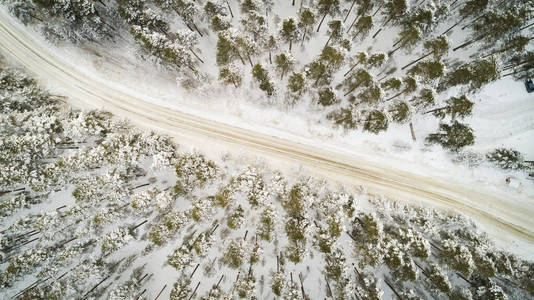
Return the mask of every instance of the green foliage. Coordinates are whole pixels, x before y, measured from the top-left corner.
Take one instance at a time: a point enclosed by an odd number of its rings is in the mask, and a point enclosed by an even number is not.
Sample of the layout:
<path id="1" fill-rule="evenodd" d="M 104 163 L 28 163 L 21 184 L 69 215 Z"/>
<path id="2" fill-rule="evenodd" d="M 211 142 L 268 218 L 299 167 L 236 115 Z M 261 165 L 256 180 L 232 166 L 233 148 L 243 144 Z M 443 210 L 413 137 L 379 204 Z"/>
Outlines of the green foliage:
<path id="1" fill-rule="evenodd" d="M 462 148 L 466 146 L 473 145 L 475 137 L 471 128 L 464 124 L 454 121 L 452 125 L 441 123 L 439 126 L 439 132 L 430 134 L 426 137 L 426 142 L 433 144 L 434 143 L 439 144 L 443 147 L 452 151 L 457 152 Z"/>
<path id="2" fill-rule="evenodd" d="M 353 39 L 357 39 L 358 38 L 362 39 L 367 36 L 370 31 L 373 27 L 373 20 L 371 16 L 370 15 L 366 15 L 359 18 L 352 31 L 352 35 Z"/>
<path id="3" fill-rule="evenodd" d="M 241 74 L 238 69 L 234 68 L 225 67 L 220 69 L 219 76 L 219 80 L 220 80 L 225 84 L 227 85 L 232 84 L 236 88 L 240 87 L 242 83 L 242 78 Z"/>
<path id="4" fill-rule="evenodd" d="M 389 123 L 388 119 L 385 113 L 381 111 L 377 110 L 372 110 L 374 111 L 369 112 L 364 122 L 363 129 L 372 133 L 377 134 L 381 131 L 383 131 L 387 130 Z"/>
<path id="5" fill-rule="evenodd" d="M 290 43 L 298 37 L 298 32 L 296 24 L 296 21 L 292 18 L 288 18 L 283 21 L 282 26 L 280 31 L 280 35 L 281 39 L 285 41 L 286 43 Z M 290 49 L 291 51 L 291 46 Z"/>
<path id="6" fill-rule="evenodd" d="M 333 17 L 334 16 L 338 13 L 340 12 L 340 5 L 339 0 L 319 0 L 317 4 L 317 8 L 320 15 L 329 15 Z"/>
<path id="7" fill-rule="evenodd" d="M 329 106 L 333 104 L 338 103 L 339 101 L 336 97 L 333 90 L 329 87 L 328 88 L 322 89 L 318 91 L 318 103 L 322 105 L 323 106 Z"/>
<path id="8" fill-rule="evenodd" d="M 399 102 L 395 104 L 389 109 L 390 114 L 391 112 L 391 117 L 393 121 L 401 123 L 405 122 L 410 116 L 410 109 L 407 103 L 405 102 Z"/>
<path id="9" fill-rule="evenodd" d="M 356 98 L 360 100 L 360 103 L 364 103 L 371 104 L 378 102 L 381 99 L 382 95 L 382 91 L 379 86 L 375 85 L 371 85 L 371 86 L 367 88 L 358 94 Z"/>
<path id="10" fill-rule="evenodd" d="M 429 52 L 433 54 L 435 60 L 438 61 L 444 56 L 447 54 L 450 48 L 450 43 L 448 39 L 444 36 L 442 35 L 432 40 L 426 41 L 423 44 L 424 49 Z"/>
<path id="11" fill-rule="evenodd" d="M 244 211 L 241 205 L 237 205 L 239 206 L 228 216 L 227 223 L 228 227 L 235 230 L 236 229 L 240 228 L 244 220 Z"/>
<path id="12" fill-rule="evenodd" d="M 431 82 L 444 76 L 444 66 L 441 62 L 437 61 L 423 61 L 416 64 L 415 66 L 408 70 L 408 74 L 411 74 L 421 76 L 427 82 Z"/>
<path id="13" fill-rule="evenodd" d="M 372 68 L 377 68 L 383 65 L 384 61 L 385 63 L 386 55 L 383 53 L 374 53 L 367 59 L 366 64 L 367 68 L 371 69 Z"/>
<path id="14" fill-rule="evenodd" d="M 294 68 L 294 61 L 293 57 L 289 54 L 282 53 L 282 54 L 275 56 L 275 68 L 280 75 L 282 80 L 285 74 L 292 71 Z"/>
<path id="15" fill-rule="evenodd" d="M 340 20 L 333 20 L 328 23 L 328 28 L 329 28 L 328 32 L 329 38 L 329 42 L 332 41 L 336 42 L 340 41 L 343 36 L 343 30 L 342 21 Z"/>
<path id="16" fill-rule="evenodd" d="M 474 61 L 448 73 L 440 84 L 440 89 L 443 90 L 447 88 L 459 85 L 469 85 L 469 90 L 476 90 L 487 84 L 496 80 L 500 77 L 500 74 L 496 60 L 491 58 L 485 60 L 483 59 Z"/>
<path id="17" fill-rule="evenodd" d="M 395 90 L 399 90 L 402 84 L 402 83 L 398 78 L 392 77 L 384 82 L 383 84 L 382 82 L 382 88 L 387 89 Z"/>
<path id="18" fill-rule="evenodd" d="M 498 148 L 493 151 L 486 154 L 486 158 L 491 162 L 496 165 L 504 169 L 509 169 L 516 170 L 525 169 L 529 166 L 524 162 L 524 158 L 522 154 L 518 151 L 512 149 L 502 148 Z"/>
<path id="19" fill-rule="evenodd" d="M 211 18 L 211 25 L 210 23 L 211 29 L 215 32 L 220 32 L 229 29 L 231 26 L 231 24 L 227 17 L 217 15 Z M 221 45 L 221 49 L 223 48 Z M 217 47 L 218 51 L 219 47 Z"/>
<path id="20" fill-rule="evenodd" d="M 217 49 L 216 54 L 216 59 L 217 65 L 221 66 L 226 65 L 233 61 L 236 57 L 235 46 L 225 34 L 219 32 L 216 48 Z"/>
<path id="21" fill-rule="evenodd" d="M 299 96 L 301 95 L 304 89 L 305 85 L 305 79 L 303 74 L 301 73 L 294 73 L 289 77 L 288 82 L 288 88 L 290 92 L 295 94 Z"/>
<path id="22" fill-rule="evenodd" d="M 246 251 L 245 242 L 241 241 L 232 240 L 228 246 L 221 259 L 222 263 L 234 269 L 238 269 L 243 263 L 246 256 Z"/>
<path id="23" fill-rule="evenodd" d="M 342 126 L 346 129 L 355 129 L 358 123 L 358 121 L 353 114 L 353 111 L 351 107 L 347 107 L 349 108 L 341 108 L 332 112 L 327 115 L 327 118 L 333 121 L 335 125 Z"/>
<path id="24" fill-rule="evenodd" d="M 443 119 L 445 116 L 450 115 L 452 119 L 459 118 L 464 118 L 471 115 L 474 103 L 469 100 L 465 95 L 458 97 L 453 97 L 449 98 L 446 102 L 446 106 L 428 111 L 432 113 L 437 117 Z"/>
<path id="25" fill-rule="evenodd" d="M 252 75 L 254 79 L 259 82 L 260 86 L 259 86 L 261 90 L 263 90 L 268 96 L 272 96 L 274 92 L 274 88 L 271 82 L 268 74 L 266 69 L 263 68 L 261 64 L 257 64 L 253 67 L 252 71 Z"/>
<path id="26" fill-rule="evenodd" d="M 274 231 L 275 227 L 276 215 L 276 211 L 275 209 L 271 207 L 266 207 L 262 212 L 260 216 L 260 223 L 257 231 L 260 238 L 269 241 L 271 240 L 271 236 Z"/>

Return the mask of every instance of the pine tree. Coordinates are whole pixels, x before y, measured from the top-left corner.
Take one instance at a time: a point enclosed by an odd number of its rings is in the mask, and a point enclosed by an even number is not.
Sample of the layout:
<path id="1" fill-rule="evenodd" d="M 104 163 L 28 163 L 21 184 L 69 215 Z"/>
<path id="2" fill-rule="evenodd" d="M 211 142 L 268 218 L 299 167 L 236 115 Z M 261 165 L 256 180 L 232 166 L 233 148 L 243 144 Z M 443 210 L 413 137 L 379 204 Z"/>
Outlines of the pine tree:
<path id="1" fill-rule="evenodd" d="M 420 94 L 416 96 L 411 99 L 410 102 L 415 106 L 422 109 L 430 107 L 434 105 L 435 101 L 434 93 L 431 89 L 425 88 L 420 90 Z"/>
<path id="2" fill-rule="evenodd" d="M 350 68 L 344 75 L 345 77 L 356 67 L 360 64 L 365 64 L 367 60 L 367 53 L 363 52 L 359 52 L 352 58 L 351 59 L 352 64 Z"/>
<path id="3" fill-rule="evenodd" d="M 305 86 L 305 79 L 303 74 L 301 73 L 294 73 L 289 77 L 288 82 L 288 90 L 292 93 L 297 96 L 300 96 L 304 90 Z"/>
<path id="4" fill-rule="evenodd" d="M 362 39 L 366 37 L 372 28 L 374 24 L 373 25 L 373 20 L 371 16 L 367 15 L 359 18 L 352 32 L 352 38 L 355 39 L 359 38 Z"/>
<path id="5" fill-rule="evenodd" d="M 328 29 L 329 38 L 326 43 L 325 47 L 332 41 L 336 42 L 340 40 L 343 36 L 343 29 L 341 20 L 333 20 L 328 23 L 328 25 L 329 31 Z"/>
<path id="6" fill-rule="evenodd" d="M 399 102 L 395 104 L 387 111 L 392 114 L 391 115 L 392 120 L 399 123 L 402 123 L 409 119 L 410 115 L 410 109 L 407 103 L 405 102 Z"/>
<path id="7" fill-rule="evenodd" d="M 386 55 L 383 53 L 374 53 L 368 58 L 365 64 L 368 69 L 374 68 L 378 68 L 383 65 L 386 59 Z"/>
<path id="8" fill-rule="evenodd" d="M 267 41 L 268 37 L 267 38 L 268 27 L 265 18 L 256 12 L 251 12 L 241 19 L 241 23 L 243 28 L 245 32 L 249 33 L 249 34 L 254 42 L 263 45 Z"/>
<path id="9" fill-rule="evenodd" d="M 391 20 L 395 20 L 399 21 L 402 20 L 407 10 L 407 4 L 406 0 L 390 0 L 384 4 L 384 13 L 387 19 L 386 20 L 381 26 L 377 32 L 373 35 L 374 39 L 384 28 Z"/>
<path id="10" fill-rule="evenodd" d="M 274 87 L 273 87 L 266 69 L 265 69 L 260 65 L 262 64 L 257 64 L 253 67 L 252 72 L 253 78 L 254 78 L 258 81 L 260 85 L 259 84 L 260 89 L 264 91 L 268 96 L 272 96 L 274 92 Z"/>
<path id="11" fill-rule="evenodd" d="M 431 83 L 440 78 L 444 76 L 445 68 L 444 64 L 438 61 L 424 61 L 418 63 L 407 72 L 409 74 L 418 76 L 422 77 L 424 82 Z"/>
<path id="12" fill-rule="evenodd" d="M 303 45 L 304 41 L 310 38 L 307 33 L 311 33 L 313 30 L 313 25 L 314 25 L 316 21 L 316 17 L 312 10 L 308 8 L 305 8 L 299 12 L 298 19 L 298 27 L 301 32 L 303 32 L 303 35 L 301 45 Z"/>
<path id="13" fill-rule="evenodd" d="M 229 65 L 231 66 L 226 66 L 221 69 L 220 70 L 219 74 L 219 78 L 223 83 L 227 85 L 232 84 L 235 88 L 239 88 L 241 86 L 242 82 L 242 78 L 240 70 L 234 65 Z"/>
<path id="14" fill-rule="evenodd" d="M 269 59 L 271 65 L 272 63 L 272 52 L 277 50 L 278 48 L 278 46 L 276 40 L 274 36 L 270 35 L 267 40 L 267 41 L 265 45 L 266 49 L 269 53 Z"/>
<path id="15" fill-rule="evenodd" d="M 439 126 L 439 132 L 430 134 L 427 136 L 426 140 L 428 143 L 435 144 L 433 143 L 439 144 L 443 147 L 452 151 L 457 152 L 463 147 L 473 145 L 475 137 L 471 128 L 464 124 L 455 121 L 450 125 L 442 123 Z"/>
<path id="16" fill-rule="evenodd" d="M 289 50 L 291 53 L 292 43 L 294 39 L 298 38 L 298 31 L 297 29 L 295 20 L 293 18 L 289 18 L 285 20 L 284 20 L 281 28 L 279 34 L 282 40 L 283 40 L 287 43 L 289 43 Z"/>
<path id="17" fill-rule="evenodd" d="M 486 154 L 487 159 L 491 162 L 500 167 L 504 169 L 510 169 L 514 170 L 527 168 L 528 166 L 524 161 L 523 155 L 519 152 L 515 150 L 511 149 L 503 148 L 498 148 L 493 151 Z"/>
<path id="18" fill-rule="evenodd" d="M 448 39 L 444 36 L 440 36 L 435 39 L 424 42 L 423 47 L 427 53 L 417 59 L 402 67 L 402 71 L 403 70 L 415 63 L 433 54 L 435 61 L 439 61 L 444 56 L 447 54 L 450 48 L 450 43 Z"/>
<path id="19" fill-rule="evenodd" d="M 420 30 L 416 27 L 415 26 L 411 26 L 407 28 L 400 32 L 398 41 L 393 45 L 393 49 L 388 53 L 388 57 L 392 55 L 397 51 L 402 48 L 406 50 L 410 50 L 411 49 L 418 43 L 421 38 L 421 34 Z"/>
<path id="20" fill-rule="evenodd" d="M 358 69 L 343 81 L 343 85 L 347 88 L 345 88 L 346 92 L 345 91 L 344 97 L 345 97 L 361 86 L 368 87 L 370 86 L 373 81 L 373 78 L 366 70 L 362 69 Z"/>
<path id="21" fill-rule="evenodd" d="M 275 59 L 275 68 L 280 75 L 280 79 L 282 80 L 285 74 L 294 70 L 295 60 L 293 56 L 289 53 L 286 54 L 284 53 L 281 54 L 276 56 Z"/>
<path id="22" fill-rule="evenodd" d="M 339 0 L 320 0 L 317 4 L 318 10 L 318 14 L 323 16 L 320 22 L 316 31 L 319 32 L 321 26 L 323 22 L 327 15 L 331 15 L 329 16 L 334 17 L 340 12 L 340 5 Z"/>
<path id="23" fill-rule="evenodd" d="M 318 103 L 322 105 L 323 106 L 329 106 L 338 102 L 339 102 L 333 90 L 329 87 L 328 88 L 322 89 L 318 91 Z"/>
<path id="24" fill-rule="evenodd" d="M 389 122 L 388 118 L 384 112 L 378 110 L 374 110 L 370 112 L 369 112 L 364 122 L 363 129 L 372 133 L 377 134 L 381 131 L 383 131 L 387 130 L 389 123 Z"/>
<path id="25" fill-rule="evenodd" d="M 463 96 L 459 97 L 452 97 L 446 100 L 445 106 L 441 107 L 426 112 L 424 113 L 433 113 L 437 117 L 443 119 L 445 116 L 450 115 L 452 119 L 459 118 L 464 118 L 471 115 L 472 109 L 474 103 L 469 100 L 464 94 Z"/>

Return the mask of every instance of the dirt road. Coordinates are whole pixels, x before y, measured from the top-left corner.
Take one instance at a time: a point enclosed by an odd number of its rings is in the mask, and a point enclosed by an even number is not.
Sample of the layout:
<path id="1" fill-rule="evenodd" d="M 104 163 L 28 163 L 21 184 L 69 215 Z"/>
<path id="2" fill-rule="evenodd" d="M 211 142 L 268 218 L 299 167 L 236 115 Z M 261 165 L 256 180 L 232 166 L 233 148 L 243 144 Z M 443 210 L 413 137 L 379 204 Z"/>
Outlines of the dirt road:
<path id="1" fill-rule="evenodd" d="M 34 39 L 28 32 L 4 12 L 0 11 L 0 51 L 23 66 L 40 80 L 57 86 L 74 106 L 104 108 L 116 115 L 130 119 L 135 124 L 152 129 L 176 138 L 178 142 L 185 140 L 201 147 L 208 145 L 225 149 L 237 149 L 284 164 L 301 165 L 311 172 L 317 173 L 331 180 L 349 185 L 364 185 L 369 193 L 405 201 L 412 201 L 447 209 L 454 209 L 471 217 L 489 231 L 490 235 L 504 246 L 517 253 L 513 248 L 528 252 L 534 245 L 534 199 L 510 200 L 507 195 L 482 190 L 475 186 L 466 186 L 460 182 L 442 181 L 366 161 L 351 155 L 340 153 L 304 143 L 300 143 L 212 121 L 149 103 L 150 97 L 137 96 L 120 87 L 116 84 L 92 77 L 49 51 L 47 47 Z"/>

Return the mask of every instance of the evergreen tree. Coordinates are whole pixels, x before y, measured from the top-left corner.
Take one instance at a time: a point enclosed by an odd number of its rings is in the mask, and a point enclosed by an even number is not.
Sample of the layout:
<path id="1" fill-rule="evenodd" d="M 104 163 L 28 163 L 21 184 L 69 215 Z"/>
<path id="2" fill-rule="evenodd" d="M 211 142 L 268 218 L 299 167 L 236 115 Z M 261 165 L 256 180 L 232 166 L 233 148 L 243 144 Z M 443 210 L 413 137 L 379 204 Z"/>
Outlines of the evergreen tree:
<path id="1" fill-rule="evenodd" d="M 445 78 L 442 81 L 439 86 L 440 90 L 459 85 L 469 85 L 469 90 L 476 90 L 487 84 L 496 80 L 500 77 L 497 61 L 492 58 L 484 60 L 477 60 L 462 66 L 446 74 Z"/>
<path id="2" fill-rule="evenodd" d="M 377 134 L 381 131 L 383 131 L 387 130 L 389 123 L 388 117 L 387 117 L 385 113 L 379 110 L 374 110 L 370 112 L 369 112 L 366 117 L 364 122 L 363 129 L 372 133 Z"/>
<path id="3" fill-rule="evenodd" d="M 323 106 L 329 106 L 339 102 L 333 90 L 329 87 L 328 88 L 322 89 L 318 91 L 318 103 L 322 105 Z"/>
<path id="4" fill-rule="evenodd" d="M 363 52 L 359 52 L 352 58 L 351 59 L 352 64 L 350 69 L 344 74 L 345 77 L 356 67 L 360 64 L 365 64 L 367 60 L 367 53 Z"/>
<path id="5" fill-rule="evenodd" d="M 369 69 L 374 68 L 378 68 L 382 66 L 386 59 L 386 55 L 383 53 L 374 53 L 367 59 L 366 63 L 366 67 Z"/>
<path id="6" fill-rule="evenodd" d="M 305 86 L 305 79 L 303 74 L 301 73 L 294 73 L 289 77 L 288 82 L 288 89 L 289 91 L 297 96 L 300 96 L 304 90 Z"/>
<path id="7" fill-rule="evenodd" d="M 388 111 L 391 115 L 392 120 L 399 123 L 402 123 L 409 119 L 410 115 L 410 109 L 407 103 L 405 102 L 399 102 L 395 104 L 394 104 Z"/>
<path id="8" fill-rule="evenodd" d="M 411 99 L 410 102 L 415 106 L 422 109 L 430 107 L 434 105 L 435 101 L 434 93 L 431 89 L 423 88 L 425 89 L 421 89 L 420 93 L 416 96 Z"/>
<path id="9" fill-rule="evenodd" d="M 265 45 L 266 49 L 269 53 L 269 59 L 271 65 L 272 63 L 272 52 L 277 50 L 278 48 L 278 46 L 276 40 L 274 36 L 270 35 L 267 40 L 267 41 Z"/>
<path id="10" fill-rule="evenodd" d="M 352 38 L 355 39 L 359 38 L 362 39 L 366 37 L 372 28 L 374 24 L 373 25 L 373 20 L 371 16 L 370 15 L 366 15 L 359 18 L 352 32 Z"/>
<path id="11" fill-rule="evenodd" d="M 429 134 L 426 139 L 427 142 L 433 144 L 439 144 L 443 147 L 450 150 L 455 152 L 459 151 L 462 147 L 473 145 L 475 137 L 471 128 L 464 124 L 455 121 L 450 125 L 442 123 L 439 126 L 439 132 L 435 133 Z"/>
<path id="12" fill-rule="evenodd" d="M 252 75 L 254 79 L 259 82 L 259 85 L 260 89 L 264 91 L 268 96 L 272 96 L 274 92 L 274 88 L 270 80 L 267 70 L 262 67 L 261 64 L 257 64 L 253 67 L 252 71 Z"/>
<path id="13" fill-rule="evenodd" d="M 335 42 L 339 41 L 343 36 L 343 29 L 341 20 L 333 20 L 328 23 L 328 25 L 329 31 L 328 29 L 329 38 L 324 46 L 327 47 L 331 40 Z"/>
<path id="14" fill-rule="evenodd" d="M 402 67 L 402 70 L 423 59 L 433 54 L 435 61 L 439 61 L 444 56 L 447 54 L 450 48 L 450 43 L 448 39 L 444 36 L 440 36 L 435 39 L 424 42 L 423 47 L 427 53 L 419 58 Z"/>
<path id="15" fill-rule="evenodd" d="M 318 14 L 323 16 L 320 22 L 316 31 L 319 32 L 321 26 L 323 22 L 327 15 L 331 15 L 329 16 L 334 17 L 340 12 L 340 5 L 339 0 L 320 0 L 317 4 Z"/>
<path id="16" fill-rule="evenodd" d="M 345 91 L 344 97 L 350 94 L 355 90 L 361 86 L 368 87 L 371 85 L 373 77 L 365 70 L 363 69 L 359 69 L 353 73 L 343 81 L 343 85 L 345 86 L 346 93 Z"/>
<path id="17" fill-rule="evenodd" d="M 275 68 L 280 75 L 280 79 L 282 80 L 285 74 L 294 70 L 295 60 L 293 56 L 289 53 L 286 54 L 284 53 L 281 54 L 276 56 L 275 59 Z"/>
<path id="18" fill-rule="evenodd" d="M 395 52 L 402 48 L 406 50 L 410 50 L 418 43 L 421 38 L 421 34 L 420 30 L 416 27 L 415 26 L 411 26 L 407 28 L 400 32 L 399 36 L 399 40 L 393 45 L 394 50 L 393 48 L 388 54 L 389 56 L 393 55 Z"/>
<path id="19" fill-rule="evenodd" d="M 500 167 L 504 169 L 510 169 L 514 170 L 527 168 L 528 166 L 524 161 L 523 155 L 519 152 L 515 150 L 511 149 L 503 148 L 498 148 L 493 151 L 486 154 L 487 159 L 491 162 Z"/>
<path id="20" fill-rule="evenodd" d="M 242 83 L 242 78 L 240 70 L 235 66 L 234 65 L 230 65 L 222 68 L 219 73 L 219 78 L 223 83 L 227 85 L 232 84 L 236 88 L 240 87 Z"/>
<path id="21" fill-rule="evenodd" d="M 289 43 L 289 51 L 291 51 L 293 39 L 294 40 L 299 37 L 298 36 L 298 31 L 295 23 L 296 23 L 294 19 L 293 18 L 289 18 L 285 20 L 284 20 L 282 24 L 282 26 L 279 33 L 280 34 L 280 38 L 286 42 L 287 43 Z"/>
<path id="22" fill-rule="evenodd" d="M 298 25 L 299 31 L 303 32 L 303 35 L 301 44 L 302 46 L 305 40 L 310 38 L 311 37 L 307 34 L 312 32 L 313 30 L 313 25 L 314 25 L 316 21 L 316 17 L 312 10 L 308 8 L 305 8 L 299 12 L 298 19 Z"/>
<path id="23" fill-rule="evenodd" d="M 452 97 L 446 100 L 445 106 L 441 107 L 426 112 L 424 113 L 433 113 L 437 117 L 443 119 L 445 116 L 450 115 L 452 119 L 459 118 L 464 118 L 471 115 L 472 109 L 474 103 L 469 100 L 464 94 L 463 96 L 459 97 Z"/>
<path id="24" fill-rule="evenodd" d="M 418 63 L 407 72 L 409 74 L 416 75 L 422 77 L 424 82 L 430 83 L 444 76 L 444 71 L 445 67 L 444 64 L 438 61 L 424 61 Z"/>

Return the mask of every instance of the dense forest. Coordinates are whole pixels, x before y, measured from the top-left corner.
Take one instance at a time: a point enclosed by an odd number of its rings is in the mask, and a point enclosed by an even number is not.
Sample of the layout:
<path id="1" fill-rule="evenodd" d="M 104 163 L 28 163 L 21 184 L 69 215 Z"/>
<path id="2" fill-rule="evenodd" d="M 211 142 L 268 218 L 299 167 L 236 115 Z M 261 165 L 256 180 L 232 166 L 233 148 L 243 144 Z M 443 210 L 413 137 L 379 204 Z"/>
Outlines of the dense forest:
<path id="1" fill-rule="evenodd" d="M 353 190 L 330 185 L 324 180 L 301 173 L 289 177 L 247 157 L 234 157 L 228 154 L 211 159 L 200 153 L 183 151 L 166 136 L 140 131 L 102 111 L 83 112 L 69 108 L 64 99 L 40 88 L 33 79 L 16 70 L 0 67 L 0 78 L 0 280 L 1 296 L 19 299 L 154 299 L 166 294 L 171 299 L 319 299 L 509 299 L 534 299 L 534 264 L 499 249 L 469 220 L 455 213 L 414 206 L 367 194 L 362 186 Z"/>
<path id="2" fill-rule="evenodd" d="M 14 15 L 27 24 L 34 24 L 51 40 L 67 40 L 77 43 L 92 43 L 112 48 L 115 41 L 131 41 L 141 57 L 184 75 L 184 87 L 194 90 L 202 86 L 226 85 L 228 89 L 249 89 L 270 105 L 289 107 L 301 102 L 308 103 L 310 110 L 326 116 L 333 124 L 349 130 L 359 129 L 377 134 L 388 129 L 391 123 L 409 124 L 415 114 L 428 114 L 436 117 L 436 131 L 426 137 L 427 144 L 438 144 L 453 152 L 475 143 L 475 134 L 466 120 L 472 113 L 474 102 L 472 98 L 482 87 L 501 78 L 512 77 L 521 80 L 534 76 L 534 55 L 532 51 L 533 11 L 531 3 L 523 0 L 362 0 L 307 0 L 280 2 L 269 0 L 214 1 L 170 0 L 2 0 Z M 510 165 L 525 165 L 512 149 L 497 149 L 492 158 L 517 157 Z"/>

